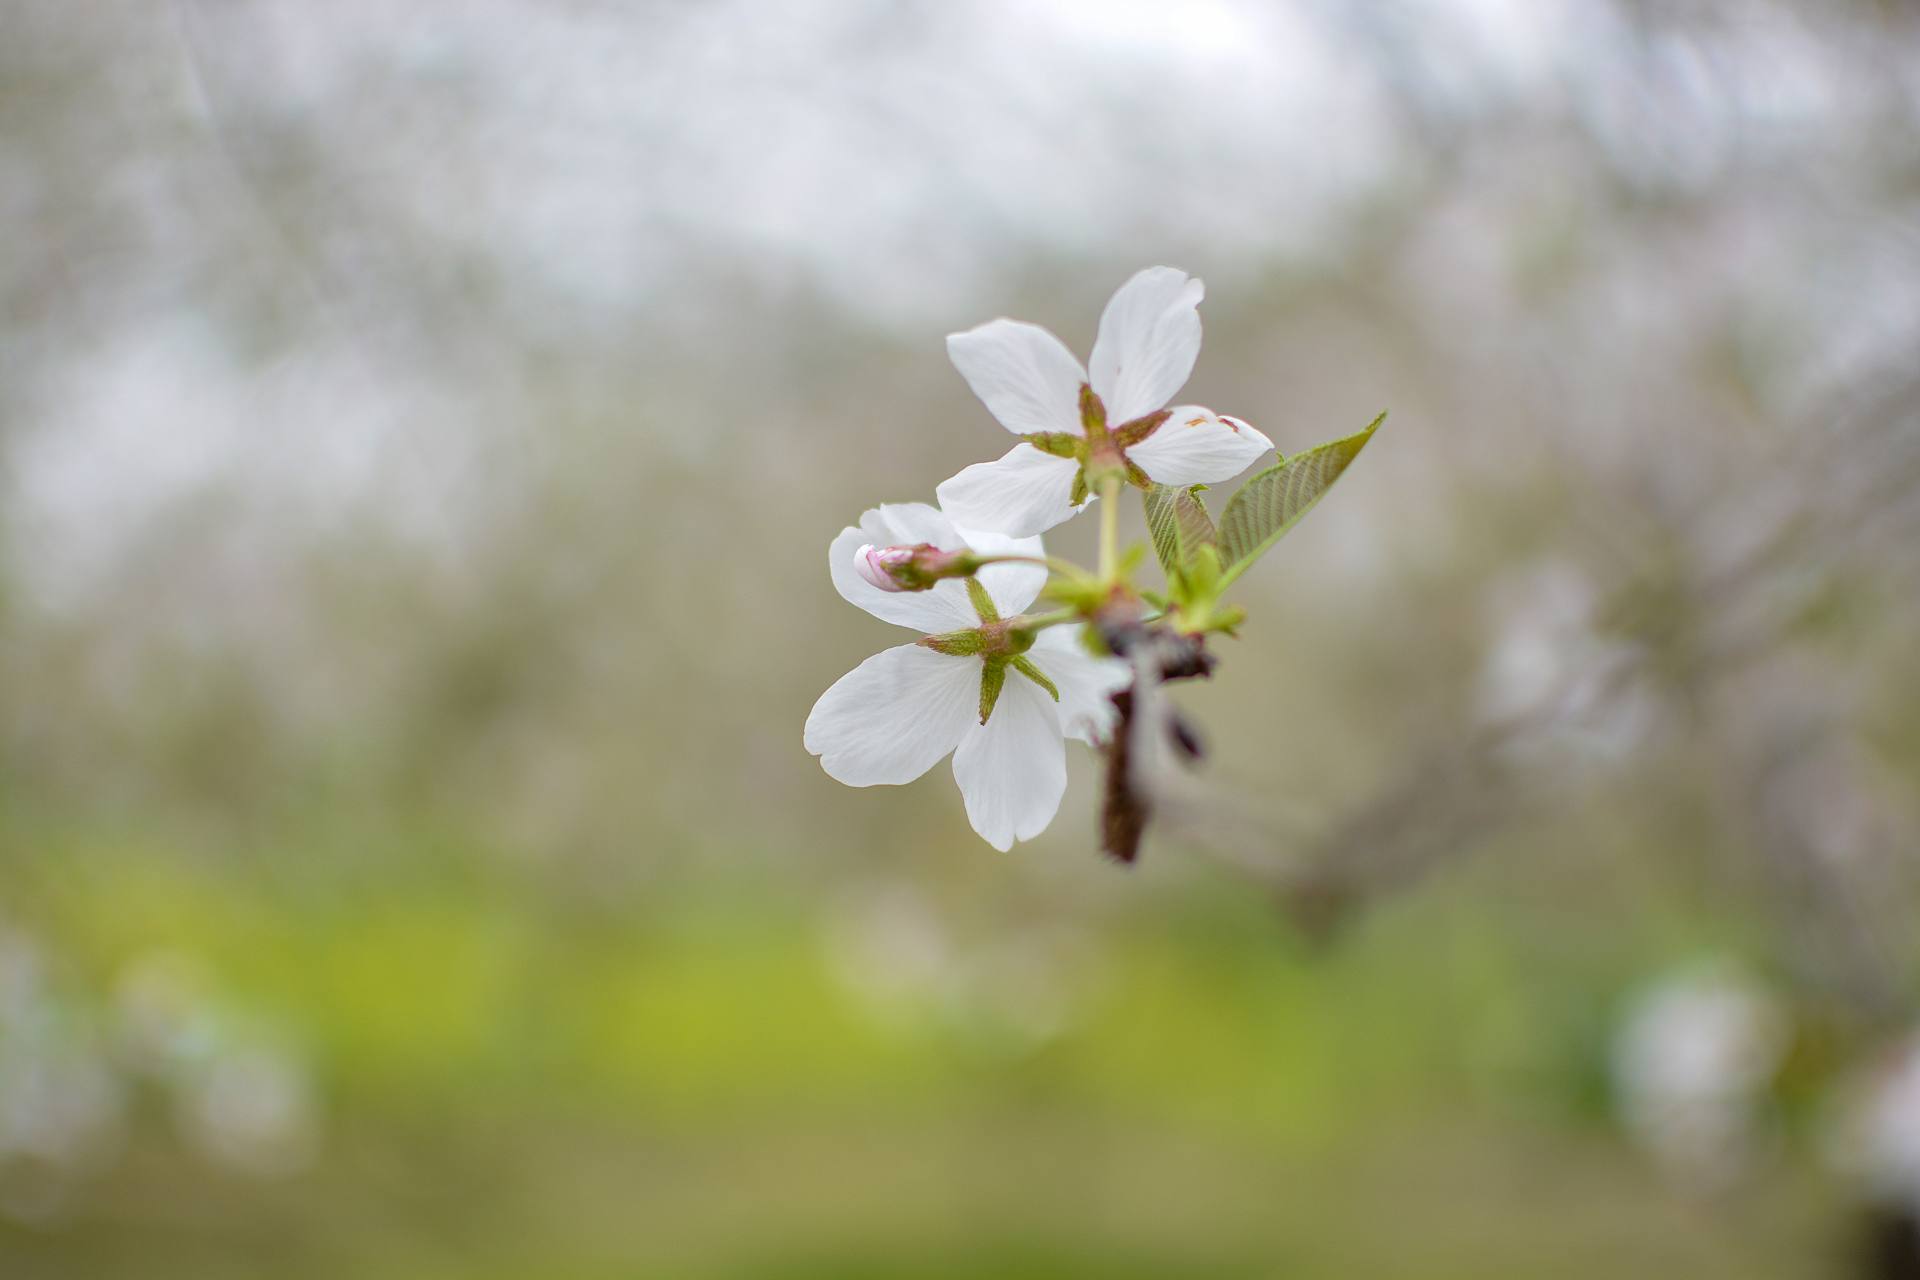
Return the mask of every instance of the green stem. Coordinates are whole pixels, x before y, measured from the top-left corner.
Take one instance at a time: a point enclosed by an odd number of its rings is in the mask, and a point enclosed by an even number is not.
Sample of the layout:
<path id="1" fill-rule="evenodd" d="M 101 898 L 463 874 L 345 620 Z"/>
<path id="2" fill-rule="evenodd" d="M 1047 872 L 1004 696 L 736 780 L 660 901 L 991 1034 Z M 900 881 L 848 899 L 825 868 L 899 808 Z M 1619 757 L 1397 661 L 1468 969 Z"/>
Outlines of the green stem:
<path id="1" fill-rule="evenodd" d="M 1083 571 L 1071 562 L 1053 556 L 1031 556 L 1012 554 L 981 555 L 976 562 L 982 567 L 995 564 L 1008 563 L 1023 563 L 1039 565 L 1047 568 L 1050 572 L 1066 577 L 1080 575 Z"/>
<path id="2" fill-rule="evenodd" d="M 1098 570 L 1102 581 L 1112 583 L 1116 577 L 1118 562 L 1117 536 L 1118 498 L 1121 486 L 1120 477 L 1111 474 L 1102 478 L 1100 485 L 1101 517 Z"/>

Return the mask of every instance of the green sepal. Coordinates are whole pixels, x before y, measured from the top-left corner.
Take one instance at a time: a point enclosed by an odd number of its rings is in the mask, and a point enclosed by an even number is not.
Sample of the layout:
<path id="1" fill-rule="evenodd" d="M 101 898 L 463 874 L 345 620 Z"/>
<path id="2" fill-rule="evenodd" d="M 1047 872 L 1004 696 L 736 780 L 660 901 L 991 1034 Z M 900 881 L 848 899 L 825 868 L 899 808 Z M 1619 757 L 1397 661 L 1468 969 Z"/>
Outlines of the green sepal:
<path id="1" fill-rule="evenodd" d="M 1043 453 L 1066 459 L 1078 459 L 1085 445 L 1083 436 L 1068 432 L 1026 433 L 1020 438 Z"/>
<path id="2" fill-rule="evenodd" d="M 1139 443 L 1149 436 L 1170 417 L 1171 410 L 1164 409 L 1129 422 L 1113 429 L 1112 435 L 1116 443 L 1124 449 Z"/>
<path id="3" fill-rule="evenodd" d="M 1070 495 L 1070 505 L 1077 507 L 1086 504 L 1090 495 L 1090 487 L 1083 466 L 1075 475 Z"/>
<path id="4" fill-rule="evenodd" d="M 952 632 L 925 636 L 915 643 L 944 655 L 962 657 L 980 656 L 986 650 L 986 638 L 979 628 L 971 628 Z"/>
<path id="5" fill-rule="evenodd" d="M 992 622 L 1000 620 L 996 607 L 983 583 L 976 577 L 971 577 L 965 580 L 970 601 L 977 615 L 982 622 Z"/>
<path id="6" fill-rule="evenodd" d="M 1205 486 L 1180 487 L 1155 484 L 1142 495 L 1147 524 L 1155 553 L 1163 571 L 1170 577 L 1185 566 L 1198 546 L 1216 544 L 1218 535 L 1210 515 L 1199 495 Z"/>
<path id="7" fill-rule="evenodd" d="M 1083 383 L 1080 391 L 1079 408 L 1082 422 L 1086 437 L 1090 439 L 1106 432 L 1106 409 L 1101 399 L 1087 383 Z"/>
<path id="8" fill-rule="evenodd" d="M 1008 659 L 1004 657 L 989 657 L 983 664 L 979 703 L 979 720 L 982 725 L 987 724 L 1005 683 Z"/>
<path id="9" fill-rule="evenodd" d="M 1227 587 L 1297 523 L 1340 477 L 1387 417 L 1384 411 L 1359 433 L 1298 453 L 1248 480 L 1228 503 L 1219 523 L 1219 545 L 1226 568 L 1220 587 Z"/>
<path id="10" fill-rule="evenodd" d="M 1049 693 L 1056 703 L 1061 699 L 1057 686 L 1027 657 L 1022 655 L 1011 658 L 1011 664 L 1014 669 Z"/>
<path id="11" fill-rule="evenodd" d="M 1129 458 L 1124 461 L 1127 482 L 1135 487 L 1144 490 L 1150 489 L 1154 483 L 1144 470 Z"/>

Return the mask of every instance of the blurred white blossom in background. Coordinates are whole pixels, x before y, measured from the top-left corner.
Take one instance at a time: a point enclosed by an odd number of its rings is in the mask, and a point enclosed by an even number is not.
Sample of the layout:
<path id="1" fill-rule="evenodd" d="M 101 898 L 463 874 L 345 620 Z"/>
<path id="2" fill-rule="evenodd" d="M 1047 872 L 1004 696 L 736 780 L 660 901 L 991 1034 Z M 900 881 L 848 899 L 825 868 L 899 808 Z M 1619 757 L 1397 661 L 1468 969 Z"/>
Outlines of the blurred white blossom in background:
<path id="1" fill-rule="evenodd" d="M 45 955 L 30 937 L 0 925 L 0 1213 L 29 1222 L 56 1215 L 79 1184 L 116 1156 L 122 1136 L 126 1092 L 84 1010 L 61 997 L 48 980 Z"/>
<path id="2" fill-rule="evenodd" d="M 178 1131 L 207 1157 L 242 1172 L 266 1175 L 296 1172 L 312 1160 L 319 1140 L 319 1115 L 313 1083 L 302 1060 L 264 1025 L 218 1000 L 208 973 L 190 958 L 170 951 L 141 954 L 123 969 L 115 992 L 128 1067 L 149 1077 L 165 1088 Z"/>
<path id="3" fill-rule="evenodd" d="M 317 1151 L 321 1128 L 318 1097 L 306 1062 L 272 1033 L 220 997 L 210 973 L 191 958 L 174 952 L 143 954 L 124 967 L 111 1000 L 96 999 L 77 981 L 55 979 L 56 961 L 28 934 L 0 925 L 0 1212 L 24 1222 L 55 1217 L 83 1184 L 113 1167 L 136 1124 L 136 1098 L 150 1090 L 158 1096 L 181 1137 L 205 1158 L 247 1175 L 283 1175 L 305 1166 Z"/>
<path id="4" fill-rule="evenodd" d="M 908 1033 L 953 1035 L 976 1048 L 1003 1053 L 1022 1053 L 1054 1040 L 1080 1023 L 1098 998 L 1098 955 L 1094 941 L 1078 928 L 1057 922 L 978 940 L 963 939 L 923 893 L 908 885 L 891 885 L 850 892 L 822 924 L 829 969 L 857 1005 L 878 1024 Z"/>
<path id="5" fill-rule="evenodd" d="M 1898 1044 L 1858 1082 L 1843 1113 L 1833 1157 L 1840 1169 L 1860 1179 L 1876 1202 L 1920 1221 L 1920 1037 L 1919 1033 Z"/>
<path id="6" fill-rule="evenodd" d="M 1601 631 L 1599 586 L 1578 564 L 1557 558 L 1524 566 L 1496 579 L 1486 592 L 1492 637 L 1478 681 L 1479 714 L 1488 722 L 1527 725 L 1516 737 L 1515 746 L 1527 754 L 1542 746 L 1604 762 L 1624 759 L 1653 730 L 1659 709 L 1649 689 L 1632 675 L 1633 647 Z"/>
<path id="7" fill-rule="evenodd" d="M 1662 978 L 1634 997 L 1615 1035 L 1612 1063 L 1617 1106 L 1629 1134 L 1683 1184 L 1704 1191 L 1720 1190 L 1746 1172 L 1765 1145 L 1764 1105 L 1768 1086 L 1788 1045 L 1789 1027 L 1783 1011 L 1766 991 L 1726 966 L 1703 966 Z"/>

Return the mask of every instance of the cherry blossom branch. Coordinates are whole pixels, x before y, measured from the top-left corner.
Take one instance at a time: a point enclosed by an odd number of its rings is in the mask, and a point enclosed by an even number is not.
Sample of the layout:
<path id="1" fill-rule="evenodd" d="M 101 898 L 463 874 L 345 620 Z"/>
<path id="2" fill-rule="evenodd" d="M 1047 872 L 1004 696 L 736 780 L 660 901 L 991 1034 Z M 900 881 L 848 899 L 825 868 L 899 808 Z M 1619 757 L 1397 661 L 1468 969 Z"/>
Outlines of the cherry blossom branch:
<path id="1" fill-rule="evenodd" d="M 949 355 L 978 398 L 1022 443 L 997 461 L 970 465 L 935 488 L 940 505 L 889 504 L 869 511 L 831 543 L 831 581 L 847 600 L 877 617 L 921 632 L 919 640 L 881 651 L 830 686 L 809 714 L 803 741 L 829 775 L 851 786 L 903 783 L 919 776 L 948 751 L 975 830 L 997 849 L 1040 834 L 1058 807 L 1061 757 L 1067 737 L 1100 743 L 1109 760 L 1103 843 L 1115 858 L 1132 861 L 1151 808 L 1150 796 L 1134 783 L 1155 751 L 1130 749 L 1134 719 L 1155 723 L 1190 759 L 1199 756 L 1198 737 L 1173 709 L 1134 717 L 1132 688 L 1147 670 L 1154 682 L 1207 676 L 1215 665 L 1205 643 L 1213 633 L 1232 635 L 1246 614 L 1220 601 L 1221 587 L 1277 541 L 1333 481 L 1374 428 L 1286 460 L 1251 425 L 1197 405 L 1171 405 L 1199 353 L 1201 282 L 1164 265 L 1135 273 L 1108 302 L 1090 360 L 1084 365 L 1045 329 L 1002 318 L 947 338 Z M 1100 498 L 1098 560 L 1093 570 L 1046 554 L 1039 535 L 1086 510 Z M 1155 592 L 1136 581 L 1147 547 L 1121 547 L 1118 501 L 1129 485 L 1148 492 L 1148 531 L 1166 586 Z M 1202 487 L 1228 481 L 1271 452 L 1275 463 L 1242 486 L 1216 526 L 1197 495 Z M 982 574 L 1003 563 L 1041 566 L 1048 580 L 1026 573 Z M 964 582 L 966 603 L 944 583 Z"/>

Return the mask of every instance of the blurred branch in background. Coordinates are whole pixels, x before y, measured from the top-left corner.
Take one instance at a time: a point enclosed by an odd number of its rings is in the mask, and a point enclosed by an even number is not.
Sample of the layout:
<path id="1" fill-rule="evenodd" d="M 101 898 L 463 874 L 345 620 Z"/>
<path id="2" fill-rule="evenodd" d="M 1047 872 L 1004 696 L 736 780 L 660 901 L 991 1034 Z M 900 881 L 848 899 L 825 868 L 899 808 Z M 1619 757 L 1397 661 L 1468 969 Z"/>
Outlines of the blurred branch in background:
<path id="1" fill-rule="evenodd" d="M 1540 758 L 1579 734 L 1620 738 L 1620 717 L 1648 709 L 1710 760 L 1730 842 L 1749 853 L 1753 865 L 1735 869 L 1728 888 L 1762 893 L 1776 916 L 1787 966 L 1813 991 L 1886 1031 L 1910 1016 L 1916 831 L 1911 799 L 1857 729 L 1860 699 L 1872 697 L 1871 668 L 1848 679 L 1837 669 L 1830 613 L 1841 607 L 1901 634 L 1915 627 L 1920 542 L 1920 383 L 1896 369 L 1890 381 L 1799 426 L 1790 440 L 1754 456 L 1728 458 L 1725 485 L 1635 536 L 1658 547 L 1664 573 L 1596 584 L 1597 570 L 1572 568 L 1572 583 L 1536 582 L 1531 614 L 1507 621 L 1522 671 L 1501 672 L 1496 649 L 1487 674 L 1517 690 L 1521 707 L 1485 706 L 1456 727 L 1435 726 L 1375 796 L 1313 837 L 1294 829 L 1276 840 L 1250 819 L 1233 835 L 1217 829 L 1218 791 L 1186 795 L 1172 814 L 1196 838 L 1273 883 L 1289 910 L 1316 931 L 1383 894 L 1401 890 L 1439 863 L 1481 847 L 1486 833 L 1508 822 L 1551 815 L 1557 790 L 1618 780 L 1605 757 L 1543 771 Z M 1632 496 L 1589 488 L 1590 518 L 1633 509 Z M 1625 725 L 1624 752 L 1639 748 L 1651 724 Z"/>

